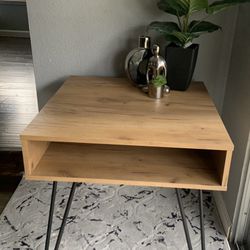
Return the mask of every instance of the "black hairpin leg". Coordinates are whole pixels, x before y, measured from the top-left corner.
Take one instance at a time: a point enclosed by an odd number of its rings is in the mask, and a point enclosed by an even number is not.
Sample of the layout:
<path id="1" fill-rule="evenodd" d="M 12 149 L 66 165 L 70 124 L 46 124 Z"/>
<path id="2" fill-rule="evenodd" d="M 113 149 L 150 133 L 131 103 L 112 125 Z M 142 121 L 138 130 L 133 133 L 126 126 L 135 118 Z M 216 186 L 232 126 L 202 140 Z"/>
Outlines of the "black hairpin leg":
<path id="1" fill-rule="evenodd" d="M 45 246 L 45 250 L 49 250 L 50 239 L 51 233 L 52 224 L 54 209 L 55 200 L 57 187 L 57 182 L 53 182 L 52 194 L 51 199 L 49 214 L 48 224 L 47 229 L 46 239 Z"/>
<path id="2" fill-rule="evenodd" d="M 192 246 L 190 237 L 188 228 L 187 223 L 182 202 L 180 195 L 180 193 L 178 189 L 176 189 L 177 198 L 181 214 L 182 218 L 183 224 L 184 229 L 187 243 L 188 247 L 189 250 L 192 250 Z"/>
<path id="3" fill-rule="evenodd" d="M 183 206 L 179 190 L 177 189 L 176 188 L 176 192 L 179 206 L 182 218 L 183 224 L 184 229 L 187 243 L 188 247 L 189 250 L 192 250 L 192 244 L 191 242 L 188 228 Z M 203 203 L 203 195 L 202 190 L 199 190 L 199 200 L 200 218 L 201 237 L 201 249 L 204 250 L 205 250 L 205 237 L 204 222 Z"/>
<path id="4" fill-rule="evenodd" d="M 70 193 L 66 207 L 62 221 L 57 239 L 56 244 L 54 249 L 57 250 L 59 249 L 59 247 L 62 237 L 66 223 L 67 219 L 74 196 L 75 190 L 77 183 L 73 183 L 71 189 Z M 57 186 L 57 182 L 53 182 L 53 186 L 52 193 L 50 208 L 48 224 L 46 239 L 45 246 L 45 250 L 49 250 L 50 239 L 51 231 L 53 216 L 54 208 L 56 193 Z"/>
<path id="5" fill-rule="evenodd" d="M 199 190 L 199 198 L 200 214 L 200 219 L 201 235 L 201 249 L 204 250 L 205 250 L 205 237 L 204 222 L 203 204 L 203 195 L 202 190 Z"/>
<path id="6" fill-rule="evenodd" d="M 69 197 L 65 211 L 62 222 L 58 236 L 54 250 L 55 248 L 55 250 L 59 249 L 59 247 L 61 240 L 64 230 L 66 223 L 66 222 L 69 212 L 72 202 L 73 199 L 76 186 L 76 183 L 73 183 L 71 189 Z"/>

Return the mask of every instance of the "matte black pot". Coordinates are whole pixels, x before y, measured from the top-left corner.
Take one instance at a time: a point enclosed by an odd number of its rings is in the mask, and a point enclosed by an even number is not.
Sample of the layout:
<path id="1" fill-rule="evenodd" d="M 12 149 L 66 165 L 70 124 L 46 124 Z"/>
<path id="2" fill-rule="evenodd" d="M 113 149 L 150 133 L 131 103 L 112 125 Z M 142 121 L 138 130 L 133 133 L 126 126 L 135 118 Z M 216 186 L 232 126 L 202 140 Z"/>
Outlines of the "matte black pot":
<path id="1" fill-rule="evenodd" d="M 171 44 L 166 47 L 165 54 L 165 60 L 166 58 L 168 72 L 167 77 L 168 84 L 170 88 L 170 89 L 177 90 L 186 91 L 189 86 L 191 82 L 195 67 L 197 59 L 199 46 L 198 44 L 193 44 L 187 48 L 185 48 L 179 47 L 173 44 Z"/>

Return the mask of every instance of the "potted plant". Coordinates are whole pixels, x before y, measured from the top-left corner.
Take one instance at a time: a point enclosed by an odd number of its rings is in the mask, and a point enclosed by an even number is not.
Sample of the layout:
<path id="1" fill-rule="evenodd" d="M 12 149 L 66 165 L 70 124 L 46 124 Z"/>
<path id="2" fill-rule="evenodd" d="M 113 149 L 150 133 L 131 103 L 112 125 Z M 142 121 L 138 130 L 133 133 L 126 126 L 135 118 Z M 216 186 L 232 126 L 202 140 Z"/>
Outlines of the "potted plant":
<path id="1" fill-rule="evenodd" d="M 166 40 L 171 43 L 166 48 L 165 54 L 168 68 L 167 82 L 171 89 L 180 90 L 185 90 L 189 87 L 195 67 L 197 58 L 199 46 L 198 44 L 193 44 L 193 40 L 201 35 L 219 30 L 221 27 L 205 20 L 212 15 L 217 13 L 231 6 L 246 2 L 250 2 L 250 0 L 225 0 L 213 2 L 212 4 L 208 4 L 208 0 L 160 0 L 157 5 L 159 9 L 167 13 L 176 17 L 177 22 L 152 22 L 148 28 L 155 30 L 163 34 Z M 199 12 L 203 12 L 207 15 L 199 20 L 193 20 L 193 14 Z"/>
<path id="2" fill-rule="evenodd" d="M 155 79 L 150 80 L 150 81 L 148 85 L 148 93 L 149 97 L 155 98 L 158 99 L 162 98 L 165 91 L 166 86 L 167 82 L 166 77 L 162 75 L 159 75 L 155 77 Z"/>

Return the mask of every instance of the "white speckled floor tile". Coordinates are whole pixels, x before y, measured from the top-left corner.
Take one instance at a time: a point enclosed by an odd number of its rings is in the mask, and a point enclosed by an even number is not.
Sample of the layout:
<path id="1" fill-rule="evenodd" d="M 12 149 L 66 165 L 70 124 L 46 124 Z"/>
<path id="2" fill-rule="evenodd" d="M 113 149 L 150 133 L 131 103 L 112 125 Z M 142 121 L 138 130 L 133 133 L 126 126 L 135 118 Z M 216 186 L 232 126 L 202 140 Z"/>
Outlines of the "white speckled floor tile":
<path id="1" fill-rule="evenodd" d="M 61 243 L 60 250 L 139 250 L 143 249 L 154 250 L 183 250 L 187 248 L 182 222 L 174 189 L 142 187 L 97 185 L 91 184 L 83 184 L 77 187 L 70 213 Z M 52 187 L 52 183 L 21 180 L 22 181 L 0 217 L 0 250 L 15 249 L 44 249 L 45 238 Z M 208 250 L 224 249 L 226 237 L 222 234 L 222 230 L 217 217 L 210 193 L 204 191 L 204 205 L 206 240 Z M 195 250 L 200 248 L 200 233 L 198 199 L 198 192 L 183 190 L 181 192 L 188 221 L 192 242 Z M 59 183 L 56 201 L 51 241 L 51 249 L 53 249 L 70 189 L 71 183 Z"/>

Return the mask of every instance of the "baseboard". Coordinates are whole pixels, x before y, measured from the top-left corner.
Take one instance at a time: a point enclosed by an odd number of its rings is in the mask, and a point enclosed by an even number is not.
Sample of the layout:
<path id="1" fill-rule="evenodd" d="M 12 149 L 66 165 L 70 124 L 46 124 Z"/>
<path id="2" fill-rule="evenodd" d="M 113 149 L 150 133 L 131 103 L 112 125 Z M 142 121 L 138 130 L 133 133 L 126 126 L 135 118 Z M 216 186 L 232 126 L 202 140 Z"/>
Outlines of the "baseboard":
<path id="1" fill-rule="evenodd" d="M 230 238 L 230 234 L 232 223 L 231 219 L 230 218 L 221 193 L 219 192 L 213 192 L 213 196 L 217 210 L 219 216 L 225 233 L 228 239 Z"/>
<path id="2" fill-rule="evenodd" d="M 229 244 L 230 250 L 248 250 L 246 249 L 242 248 L 237 244 L 230 242 Z"/>
<path id="3" fill-rule="evenodd" d="M 30 36 L 29 31 L 25 31 L 13 30 L 0 30 L 0 36 L 14 37 L 29 38 Z"/>

